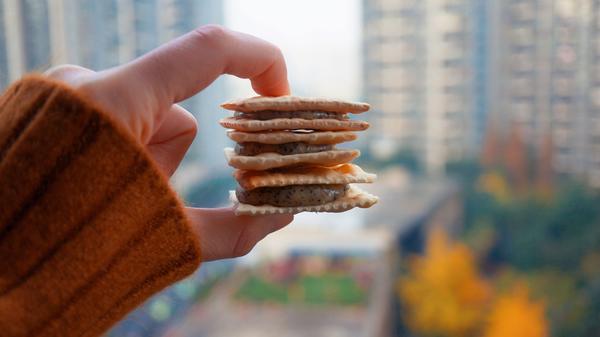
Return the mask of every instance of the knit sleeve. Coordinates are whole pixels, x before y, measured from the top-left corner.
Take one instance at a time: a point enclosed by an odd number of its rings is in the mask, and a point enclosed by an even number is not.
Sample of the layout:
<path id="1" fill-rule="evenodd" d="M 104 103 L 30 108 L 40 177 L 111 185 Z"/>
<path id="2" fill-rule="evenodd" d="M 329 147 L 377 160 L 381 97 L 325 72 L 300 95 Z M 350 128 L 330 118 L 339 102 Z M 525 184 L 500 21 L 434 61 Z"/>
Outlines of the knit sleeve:
<path id="1" fill-rule="evenodd" d="M 167 179 L 158 169 L 140 144 L 126 131 L 93 103 L 65 85 L 40 76 L 29 76 L 10 87 L 0 99 L 0 331 L 2 336 L 97 336 L 152 294 L 193 272 L 200 263 L 199 244 L 184 214 L 181 203 L 169 187 Z"/>

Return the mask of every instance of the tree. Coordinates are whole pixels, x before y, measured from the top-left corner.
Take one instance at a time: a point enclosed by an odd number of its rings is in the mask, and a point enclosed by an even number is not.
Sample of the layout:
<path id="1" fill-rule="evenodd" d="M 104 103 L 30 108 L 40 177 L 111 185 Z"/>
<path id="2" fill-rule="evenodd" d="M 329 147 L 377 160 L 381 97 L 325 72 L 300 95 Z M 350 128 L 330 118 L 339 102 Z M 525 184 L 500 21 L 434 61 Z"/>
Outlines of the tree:
<path id="1" fill-rule="evenodd" d="M 466 245 L 450 241 L 443 229 L 433 229 L 427 239 L 425 255 L 410 258 L 409 275 L 400 279 L 398 290 L 402 302 L 406 309 L 405 321 L 412 331 L 424 336 L 468 336 L 478 331 L 485 317 L 485 310 L 491 298 L 491 289 L 487 281 L 480 276 L 474 256 Z"/>
<path id="2" fill-rule="evenodd" d="M 521 131 L 517 124 L 513 124 L 510 131 L 510 135 L 505 148 L 504 157 L 504 165 L 505 165 L 510 179 L 516 191 L 522 193 L 526 192 L 529 186 L 529 174 L 527 153 L 527 149 L 523 139 Z"/>
<path id="3" fill-rule="evenodd" d="M 523 284 L 517 284 L 510 293 L 499 297 L 493 306 L 490 318 L 490 322 L 484 335 L 486 337 L 504 337 L 508 336 L 515 337 L 543 337 L 548 336 L 548 323 L 545 316 L 545 307 L 543 303 L 539 302 L 533 302 L 529 297 L 528 288 Z"/>
<path id="4" fill-rule="evenodd" d="M 486 130 L 486 132 L 483 147 L 480 158 L 480 161 L 482 165 L 487 167 L 496 166 L 500 164 L 501 153 L 503 145 L 495 126 L 493 122 L 490 122 Z"/>
<path id="5" fill-rule="evenodd" d="M 552 138 L 548 133 L 544 138 L 538 155 L 538 159 L 536 163 L 536 171 L 535 184 L 537 192 L 544 200 L 548 200 L 553 196 L 554 190 L 554 176 L 553 163 L 554 151 Z"/>

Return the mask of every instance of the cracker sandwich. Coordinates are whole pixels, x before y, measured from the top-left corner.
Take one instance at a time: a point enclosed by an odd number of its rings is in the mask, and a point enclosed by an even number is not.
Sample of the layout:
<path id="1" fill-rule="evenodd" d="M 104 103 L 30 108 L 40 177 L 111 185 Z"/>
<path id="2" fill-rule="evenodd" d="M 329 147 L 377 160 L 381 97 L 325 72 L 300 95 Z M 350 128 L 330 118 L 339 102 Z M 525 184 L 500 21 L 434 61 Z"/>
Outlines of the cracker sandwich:
<path id="1" fill-rule="evenodd" d="M 377 202 L 376 197 L 356 187 L 355 183 L 372 183 L 376 175 L 368 173 L 350 162 L 361 154 L 357 149 L 336 149 L 336 144 L 355 140 L 357 131 L 367 130 L 369 123 L 348 118 L 348 113 L 357 114 L 370 110 L 367 103 L 355 103 L 330 99 L 283 96 L 279 97 L 256 97 L 224 103 L 221 107 L 234 111 L 234 116 L 221 119 L 220 124 L 227 129 L 229 138 L 236 142 L 235 148 L 226 148 L 225 153 L 229 165 L 235 168 L 234 175 L 240 186 L 229 195 L 236 205 L 236 214 L 256 214 L 297 213 L 305 211 L 322 212 L 340 212 L 356 207 L 368 208 Z"/>

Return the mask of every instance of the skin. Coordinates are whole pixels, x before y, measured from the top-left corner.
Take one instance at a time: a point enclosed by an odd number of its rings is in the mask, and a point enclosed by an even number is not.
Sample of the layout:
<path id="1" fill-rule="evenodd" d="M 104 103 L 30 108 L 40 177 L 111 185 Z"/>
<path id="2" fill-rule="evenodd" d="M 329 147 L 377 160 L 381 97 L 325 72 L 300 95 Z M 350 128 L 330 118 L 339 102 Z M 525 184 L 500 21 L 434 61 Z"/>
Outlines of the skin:
<path id="1" fill-rule="evenodd" d="M 118 67 L 97 72 L 77 66 L 65 65 L 53 68 L 46 72 L 47 76 L 64 82 L 94 101 L 119 122 L 140 142 L 144 144 L 150 155 L 164 173 L 170 177 L 176 170 L 196 135 L 197 125 L 193 115 L 177 104 L 183 100 L 201 91 L 222 74 L 229 74 L 242 78 L 250 79 L 253 88 L 259 95 L 276 96 L 289 94 L 286 66 L 283 55 L 277 47 L 265 41 L 249 35 L 228 30 L 216 25 L 203 26 L 152 51 L 131 62 Z M 185 211 L 192 226 L 200 240 L 204 261 L 236 257 L 247 254 L 258 242 L 269 234 L 284 227 L 293 220 L 293 215 L 235 216 L 232 208 L 207 209 L 186 207 Z"/>

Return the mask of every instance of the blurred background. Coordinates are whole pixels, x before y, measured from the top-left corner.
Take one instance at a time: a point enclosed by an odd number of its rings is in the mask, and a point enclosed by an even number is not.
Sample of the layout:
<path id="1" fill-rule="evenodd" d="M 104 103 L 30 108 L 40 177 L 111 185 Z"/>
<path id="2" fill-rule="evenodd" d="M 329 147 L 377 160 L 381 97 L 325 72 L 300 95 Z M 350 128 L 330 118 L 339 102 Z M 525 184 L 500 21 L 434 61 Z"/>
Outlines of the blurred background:
<path id="1" fill-rule="evenodd" d="M 293 94 L 368 101 L 373 110 L 363 115 L 372 125 L 352 146 L 362 149 L 359 165 L 380 175 L 376 184 L 365 187 L 382 198 L 374 208 L 337 214 L 299 214 L 291 225 L 266 239 L 245 258 L 206 263 L 192 276 L 154 296 L 109 332 L 109 336 L 544 336 L 600 336 L 600 104 L 600 0 L 331 0 L 327 1 L 225 0 L 0 0 L 0 87 L 4 88 L 25 73 L 64 63 L 72 63 L 98 70 L 124 63 L 202 24 L 215 23 L 262 37 L 280 46 L 286 56 Z M 172 182 L 188 205 L 203 207 L 227 206 L 227 191 L 236 186 L 221 150 L 229 143 L 217 121 L 226 114 L 218 105 L 225 100 L 253 95 L 248 81 L 224 76 L 210 87 L 182 104 L 197 116 L 200 133 Z"/>

